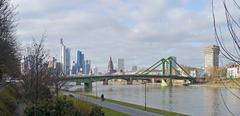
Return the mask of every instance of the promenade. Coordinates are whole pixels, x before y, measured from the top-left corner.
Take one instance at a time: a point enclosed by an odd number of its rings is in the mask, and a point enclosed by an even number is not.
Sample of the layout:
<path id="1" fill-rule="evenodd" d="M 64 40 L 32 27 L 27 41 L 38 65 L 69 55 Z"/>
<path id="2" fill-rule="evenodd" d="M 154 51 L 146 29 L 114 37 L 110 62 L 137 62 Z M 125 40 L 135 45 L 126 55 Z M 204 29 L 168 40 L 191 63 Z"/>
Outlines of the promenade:
<path id="1" fill-rule="evenodd" d="M 94 98 L 81 95 L 79 95 L 73 94 L 74 97 L 81 100 L 97 105 L 103 107 L 113 110 L 124 113 L 131 116 L 161 116 L 161 115 L 154 113 L 149 112 L 137 109 L 125 106 L 117 104 L 107 101 L 101 101 L 100 99 L 96 99 Z M 69 94 L 71 93 L 64 93 L 68 95 Z"/>

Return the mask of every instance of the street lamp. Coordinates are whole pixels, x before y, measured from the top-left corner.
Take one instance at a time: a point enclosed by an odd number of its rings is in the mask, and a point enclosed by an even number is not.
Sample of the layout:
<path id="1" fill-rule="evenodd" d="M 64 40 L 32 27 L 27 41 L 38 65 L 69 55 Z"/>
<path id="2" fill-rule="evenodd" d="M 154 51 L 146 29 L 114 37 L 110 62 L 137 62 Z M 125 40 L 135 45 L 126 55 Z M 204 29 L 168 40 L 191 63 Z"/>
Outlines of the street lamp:
<path id="1" fill-rule="evenodd" d="M 98 96 L 97 85 L 97 80 L 96 83 L 96 98 Z"/>
<path id="2" fill-rule="evenodd" d="M 144 82 L 143 81 L 145 88 L 144 93 L 145 91 L 145 105 L 144 109 L 146 112 L 146 83 L 147 83 L 145 79 Z"/>

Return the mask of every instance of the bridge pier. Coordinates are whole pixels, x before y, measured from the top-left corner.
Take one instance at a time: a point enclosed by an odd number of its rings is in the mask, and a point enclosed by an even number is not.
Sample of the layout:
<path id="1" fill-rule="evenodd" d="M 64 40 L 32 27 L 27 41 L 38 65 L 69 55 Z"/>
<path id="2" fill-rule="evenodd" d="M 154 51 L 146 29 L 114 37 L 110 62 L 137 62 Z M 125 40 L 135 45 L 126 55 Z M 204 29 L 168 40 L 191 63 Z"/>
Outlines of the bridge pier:
<path id="1" fill-rule="evenodd" d="M 162 79 L 161 82 L 160 86 L 161 85 L 163 87 L 168 86 L 168 85 L 165 79 Z"/>
<path id="2" fill-rule="evenodd" d="M 127 85 L 132 85 L 133 83 L 133 81 L 131 77 L 128 81 L 127 79 Z"/>
<path id="3" fill-rule="evenodd" d="M 85 81 L 84 86 L 85 91 L 91 91 L 92 89 L 92 82 L 86 82 Z"/>
<path id="4" fill-rule="evenodd" d="M 104 79 L 103 81 L 103 85 L 108 85 L 108 79 Z"/>
<path id="5" fill-rule="evenodd" d="M 171 87 L 173 86 L 172 78 L 170 78 L 168 82 L 168 86 Z"/>
<path id="6" fill-rule="evenodd" d="M 81 81 L 76 81 L 76 85 L 81 85 Z"/>
<path id="7" fill-rule="evenodd" d="M 155 79 L 153 77 L 151 80 L 151 83 L 155 84 L 153 83 L 155 83 Z"/>

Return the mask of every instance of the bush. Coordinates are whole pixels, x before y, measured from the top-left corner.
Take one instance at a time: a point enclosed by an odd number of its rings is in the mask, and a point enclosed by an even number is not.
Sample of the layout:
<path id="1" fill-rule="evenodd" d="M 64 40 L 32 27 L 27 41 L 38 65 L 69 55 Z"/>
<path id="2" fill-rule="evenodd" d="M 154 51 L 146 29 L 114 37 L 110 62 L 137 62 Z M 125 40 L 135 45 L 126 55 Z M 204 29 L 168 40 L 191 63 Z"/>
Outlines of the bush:
<path id="1" fill-rule="evenodd" d="M 104 116 L 104 112 L 101 111 L 102 108 L 98 106 L 94 106 L 91 111 L 90 116 Z"/>
<path id="2" fill-rule="evenodd" d="M 65 96 L 63 95 L 59 97 L 55 97 L 47 100 L 42 101 L 37 104 L 33 104 L 26 108 L 25 111 L 24 110 L 26 116 L 82 116 L 80 115 L 84 116 L 88 115 L 93 116 L 104 116 L 104 112 L 103 112 L 101 107 L 90 104 L 84 101 L 80 101 L 75 99 L 75 98 L 69 96 Z"/>
<path id="3" fill-rule="evenodd" d="M 58 116 L 80 116 L 81 114 L 77 109 L 73 107 L 73 105 L 72 101 L 69 101 L 63 98 L 53 98 L 45 101 L 43 101 L 38 104 L 34 104 L 31 106 L 26 108 L 25 111 L 26 116 Z"/>
<path id="4" fill-rule="evenodd" d="M 7 87 L 2 88 L 2 90 L 0 92 L 0 115 L 9 115 L 16 109 L 17 105 L 16 95 L 16 91 L 15 88 L 14 88 L 10 85 L 5 86 Z"/>
<path id="5" fill-rule="evenodd" d="M 26 89 L 25 90 L 23 94 L 24 95 L 24 99 L 29 102 L 35 103 L 37 102 L 46 101 L 48 99 L 52 98 L 52 95 L 49 88 L 46 86 L 42 84 L 37 85 L 39 86 L 31 86 Z M 38 91 L 37 93 L 35 92 Z"/>
<path id="6" fill-rule="evenodd" d="M 11 114 L 7 108 L 7 106 L 2 102 L 4 101 L 0 101 L 0 116 L 9 116 Z"/>

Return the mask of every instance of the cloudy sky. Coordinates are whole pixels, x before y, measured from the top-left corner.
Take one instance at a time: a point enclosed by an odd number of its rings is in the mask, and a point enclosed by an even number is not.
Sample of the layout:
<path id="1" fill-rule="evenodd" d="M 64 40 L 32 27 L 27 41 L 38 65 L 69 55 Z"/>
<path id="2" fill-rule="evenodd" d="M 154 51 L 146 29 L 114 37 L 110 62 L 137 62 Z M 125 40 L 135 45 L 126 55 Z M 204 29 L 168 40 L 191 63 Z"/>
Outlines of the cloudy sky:
<path id="1" fill-rule="evenodd" d="M 76 60 L 76 50 L 84 51 L 86 59 L 92 60 L 92 64 L 102 69 L 100 70 L 106 70 L 108 60 L 111 55 L 116 65 L 117 58 L 124 58 L 127 68 L 136 65 L 143 67 L 149 66 L 161 58 L 171 56 L 176 56 L 179 63 L 191 66 L 195 66 L 199 67 L 203 66 L 203 48 L 211 44 L 215 44 L 215 43 L 211 13 L 211 0 L 11 0 L 17 7 L 18 16 L 17 14 L 18 24 L 17 33 L 18 39 L 22 44 L 24 46 L 31 43 L 32 38 L 38 38 L 44 33 L 46 33 L 47 38 L 44 45 L 51 51 L 51 55 L 59 57 L 60 49 L 60 38 L 64 38 L 64 44 L 72 49 L 72 59 Z M 221 11 L 221 5 L 216 4 L 217 11 Z M 222 16 L 222 13 L 217 13 L 217 16 Z M 225 21 L 223 20 L 219 20 L 219 24 Z"/>

